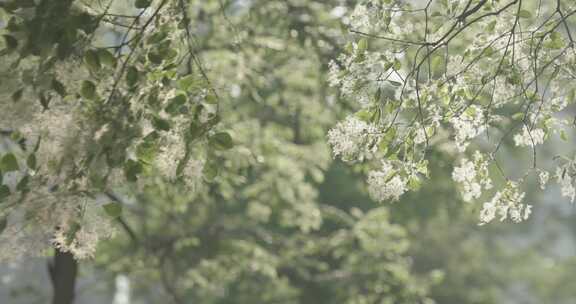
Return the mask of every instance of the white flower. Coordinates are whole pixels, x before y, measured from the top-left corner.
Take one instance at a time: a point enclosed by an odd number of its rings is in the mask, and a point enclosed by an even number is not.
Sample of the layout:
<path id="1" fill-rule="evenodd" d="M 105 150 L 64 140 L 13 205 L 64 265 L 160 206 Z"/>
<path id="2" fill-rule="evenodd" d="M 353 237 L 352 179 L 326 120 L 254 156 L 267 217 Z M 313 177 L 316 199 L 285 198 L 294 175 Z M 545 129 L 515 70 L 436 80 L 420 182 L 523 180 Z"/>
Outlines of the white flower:
<path id="1" fill-rule="evenodd" d="M 540 171 L 539 176 L 538 174 L 540 187 L 543 190 L 545 190 L 546 186 L 547 182 L 548 184 L 550 173 L 546 171 Z"/>
<path id="2" fill-rule="evenodd" d="M 407 190 L 407 180 L 401 177 L 398 171 L 394 170 L 392 165 L 384 160 L 382 163 L 382 168 L 378 171 L 373 171 L 369 172 L 368 177 L 369 192 L 372 198 L 380 202 L 388 200 L 397 201 L 403 193 L 404 194 Z"/>
<path id="3" fill-rule="evenodd" d="M 568 172 L 563 168 L 558 167 L 556 173 L 556 178 L 561 187 L 561 195 L 569 198 L 571 202 L 574 202 L 576 195 L 576 189 L 573 184 L 572 178 Z"/>
<path id="4" fill-rule="evenodd" d="M 514 139 L 516 146 L 533 146 L 541 144 L 544 142 L 545 132 L 541 129 L 534 129 L 530 130 L 525 126 L 524 125 L 522 134 L 515 134 Z"/>
<path id="5" fill-rule="evenodd" d="M 480 225 L 486 224 L 492 221 L 498 214 L 501 222 L 509 218 L 514 222 L 517 223 L 528 219 L 531 213 L 532 205 L 523 204 L 522 201 L 525 197 L 525 193 L 519 191 L 518 183 L 514 182 L 508 182 L 502 191 L 498 191 L 493 197 L 490 202 L 483 203 L 483 208 L 480 213 Z"/>
<path id="6" fill-rule="evenodd" d="M 328 133 L 328 141 L 333 149 L 334 158 L 340 156 L 343 161 L 352 161 L 357 160 L 361 161 L 370 156 L 376 149 L 381 137 L 378 128 L 373 124 L 369 124 L 353 116 L 349 116 L 346 120 L 337 124 L 335 128 L 331 129 Z"/>
<path id="7" fill-rule="evenodd" d="M 426 142 L 427 138 L 424 130 L 422 127 L 418 127 L 418 128 L 416 131 L 416 133 L 414 139 L 414 143 L 417 144 L 421 144 Z"/>
<path id="8" fill-rule="evenodd" d="M 482 194 L 482 189 L 492 189 L 492 184 L 488 170 L 488 164 L 484 159 L 480 152 L 476 151 L 474 155 L 474 162 L 467 159 L 462 159 L 460 167 L 455 167 L 452 174 L 452 179 L 461 185 L 461 193 L 464 201 L 469 202 L 480 197 Z"/>
<path id="9" fill-rule="evenodd" d="M 491 202 L 487 202 L 483 204 L 483 208 L 480 213 L 480 219 L 481 223 L 488 223 L 492 221 L 495 218 L 497 209 L 495 205 Z"/>
<path id="10" fill-rule="evenodd" d="M 469 107 L 467 111 L 458 116 L 452 117 L 450 120 L 455 132 L 455 141 L 457 149 L 461 152 L 464 152 L 469 143 L 469 141 L 484 132 L 485 126 L 486 121 L 481 108 L 473 105 Z"/>

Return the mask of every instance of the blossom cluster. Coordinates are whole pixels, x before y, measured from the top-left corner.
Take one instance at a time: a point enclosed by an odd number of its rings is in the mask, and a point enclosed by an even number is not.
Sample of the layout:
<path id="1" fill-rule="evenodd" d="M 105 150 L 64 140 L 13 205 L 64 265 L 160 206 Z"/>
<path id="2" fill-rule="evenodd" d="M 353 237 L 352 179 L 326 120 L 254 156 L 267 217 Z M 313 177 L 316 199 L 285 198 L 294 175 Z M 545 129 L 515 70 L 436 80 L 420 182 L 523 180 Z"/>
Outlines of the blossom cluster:
<path id="1" fill-rule="evenodd" d="M 537 17 L 519 2 L 506 3 L 497 1 L 479 2 L 477 7 L 466 1 L 429 1 L 427 5 L 409 1 L 367 0 L 359 3 L 354 11 L 343 19 L 353 35 L 344 52 L 330 64 L 329 83 L 339 89 L 343 97 L 355 101 L 360 108 L 356 114 L 339 123 L 329 132 L 328 139 L 336 156 L 350 162 L 362 162 L 374 170 L 368 172 L 368 185 L 372 197 L 380 201 L 397 201 L 404 193 L 418 187 L 410 187 L 411 177 L 405 170 L 418 160 L 426 160 L 430 149 L 436 148 L 461 161 L 453 164 L 452 178 L 466 203 L 492 196 L 491 200 L 483 205 L 480 222 L 486 224 L 496 218 L 518 222 L 528 219 L 532 206 L 523 202 L 525 195 L 521 188 L 532 182 L 526 177 L 536 172 L 538 185 L 544 191 L 550 183 L 550 174 L 555 168 L 540 167 L 551 162 L 539 161 L 539 152 L 546 143 L 559 137 L 565 141 L 575 124 L 565 113 L 575 100 L 576 55 L 570 33 L 566 33 L 561 27 L 566 22 L 561 16 L 575 8 L 573 4 L 562 2 L 559 6 L 543 4 L 538 8 Z M 505 145 L 528 155 L 531 163 L 525 172 L 509 172 L 498 161 Z M 560 186 L 562 195 L 573 201 L 576 194 L 573 177 L 572 161 L 568 159 L 556 169 L 555 180 Z M 363 121 L 355 117 L 369 118 Z M 367 134 L 379 134 L 371 138 Z"/>
<path id="2" fill-rule="evenodd" d="M 454 168 L 452 175 L 453 180 L 457 183 L 461 185 L 461 191 L 464 202 L 470 202 L 481 197 L 483 190 L 488 190 L 492 188 L 492 181 L 489 174 L 488 167 L 489 163 L 485 160 L 483 155 L 477 151 L 474 154 L 473 160 L 463 159 L 461 162 L 461 166 Z"/>
<path id="3" fill-rule="evenodd" d="M 483 207 L 480 213 L 480 226 L 490 222 L 498 216 L 500 221 L 503 221 L 510 218 L 513 222 L 517 223 L 528 219 L 532 211 L 532 205 L 524 204 L 522 202 L 526 194 L 518 189 L 518 184 L 514 182 L 508 182 L 502 191 L 497 191 L 496 193 L 490 201 L 483 204 Z"/>

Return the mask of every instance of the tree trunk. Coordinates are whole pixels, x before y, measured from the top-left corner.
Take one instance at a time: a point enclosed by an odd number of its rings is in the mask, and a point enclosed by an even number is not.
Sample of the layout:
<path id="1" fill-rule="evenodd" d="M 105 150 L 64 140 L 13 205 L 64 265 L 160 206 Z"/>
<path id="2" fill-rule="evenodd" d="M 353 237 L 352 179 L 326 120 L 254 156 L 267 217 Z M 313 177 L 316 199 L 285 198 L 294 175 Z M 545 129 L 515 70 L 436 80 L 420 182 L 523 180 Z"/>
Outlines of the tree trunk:
<path id="1" fill-rule="evenodd" d="M 68 252 L 63 252 L 55 248 L 55 252 L 53 261 L 49 263 L 48 268 L 53 287 L 53 297 L 52 304 L 73 304 L 74 301 L 75 285 L 78 268 L 78 265 L 72 254 Z"/>

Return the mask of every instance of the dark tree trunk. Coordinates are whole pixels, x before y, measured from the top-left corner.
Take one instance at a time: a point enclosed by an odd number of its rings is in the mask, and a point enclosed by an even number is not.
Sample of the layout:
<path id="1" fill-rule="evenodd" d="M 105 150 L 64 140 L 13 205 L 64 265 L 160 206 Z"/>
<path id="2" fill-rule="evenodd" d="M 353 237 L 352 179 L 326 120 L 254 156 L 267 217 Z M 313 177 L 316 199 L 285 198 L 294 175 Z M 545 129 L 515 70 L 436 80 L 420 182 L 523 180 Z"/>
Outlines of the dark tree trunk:
<path id="1" fill-rule="evenodd" d="M 65 252 L 55 249 L 53 261 L 49 263 L 48 267 L 53 287 L 53 297 L 52 304 L 73 304 L 75 292 L 75 285 L 78 268 L 78 264 L 71 253 Z"/>

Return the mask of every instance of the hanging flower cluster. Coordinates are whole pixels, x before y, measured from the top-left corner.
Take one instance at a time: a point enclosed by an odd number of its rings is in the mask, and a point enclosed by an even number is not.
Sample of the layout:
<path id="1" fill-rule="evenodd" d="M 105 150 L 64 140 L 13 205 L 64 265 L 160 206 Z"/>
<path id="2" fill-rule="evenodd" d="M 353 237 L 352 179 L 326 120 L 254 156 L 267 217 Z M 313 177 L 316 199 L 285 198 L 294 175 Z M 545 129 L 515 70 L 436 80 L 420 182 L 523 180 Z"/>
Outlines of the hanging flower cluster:
<path id="1" fill-rule="evenodd" d="M 44 2 L 40 5 L 21 4 L 17 0 L 5 9 L 11 15 L 10 26 L 0 29 L 8 44 L 2 60 L 21 67 L 9 84 L 20 88 L 12 94 L 13 101 L 0 104 L 0 213 L 0 259 L 18 258 L 27 255 L 43 255 L 50 247 L 71 253 L 78 259 L 92 257 L 99 240 L 111 237 L 115 221 L 121 214 L 126 200 L 115 192 L 144 186 L 147 179 L 159 178 L 182 185 L 195 193 L 205 181 L 213 181 L 217 175 L 220 154 L 234 145 L 229 133 L 215 129 L 219 121 L 219 100 L 192 45 L 191 33 L 187 27 L 188 18 L 179 1 L 136 1 L 132 16 L 115 12 L 111 6 L 89 6 L 71 1 Z M 63 20 L 45 25 L 46 37 L 39 37 L 28 24 L 39 24 L 54 19 Z M 101 32 L 117 36 L 116 44 L 101 40 Z M 67 35 L 56 35 L 60 25 L 68 30 Z"/>

